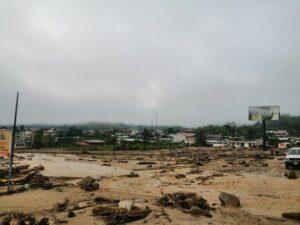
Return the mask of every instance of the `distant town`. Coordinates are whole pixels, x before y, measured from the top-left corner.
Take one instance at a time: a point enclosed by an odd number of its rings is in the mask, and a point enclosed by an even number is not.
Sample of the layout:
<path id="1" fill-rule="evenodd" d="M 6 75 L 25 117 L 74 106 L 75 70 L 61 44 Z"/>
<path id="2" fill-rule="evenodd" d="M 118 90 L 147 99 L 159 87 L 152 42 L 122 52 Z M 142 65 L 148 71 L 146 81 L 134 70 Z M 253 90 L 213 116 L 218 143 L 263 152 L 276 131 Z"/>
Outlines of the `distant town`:
<path id="1" fill-rule="evenodd" d="M 252 125 L 247 125 L 239 126 L 232 122 L 221 126 L 217 125 L 213 125 L 191 129 L 180 127 L 161 127 L 155 126 L 148 127 L 136 126 L 114 125 L 89 124 L 74 126 L 44 126 L 40 127 L 34 126 L 26 126 L 22 125 L 18 126 L 15 142 L 15 149 L 25 149 L 58 148 L 56 147 L 84 150 L 143 150 L 152 149 L 179 148 L 187 146 L 217 147 L 222 148 L 228 147 L 239 148 L 258 148 L 262 145 L 261 128 L 260 122 Z M 283 149 L 296 146 L 300 146 L 300 138 L 299 117 L 295 116 L 283 115 L 281 121 L 270 122 L 267 132 L 268 142 L 268 147 Z M 10 129 L 4 126 L 0 129 Z M 292 120 L 294 124 L 288 122 Z"/>

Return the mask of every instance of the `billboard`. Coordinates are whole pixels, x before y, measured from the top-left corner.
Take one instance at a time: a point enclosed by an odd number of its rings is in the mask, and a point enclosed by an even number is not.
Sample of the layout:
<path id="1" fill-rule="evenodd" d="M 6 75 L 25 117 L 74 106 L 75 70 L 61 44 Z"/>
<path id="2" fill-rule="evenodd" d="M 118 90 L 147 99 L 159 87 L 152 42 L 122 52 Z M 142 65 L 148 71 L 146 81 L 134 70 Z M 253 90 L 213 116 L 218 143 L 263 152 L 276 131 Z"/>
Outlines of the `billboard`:
<path id="1" fill-rule="evenodd" d="M 250 106 L 249 109 L 249 120 L 253 121 L 272 120 L 279 120 L 280 118 L 280 106 Z"/>
<path id="2" fill-rule="evenodd" d="M 12 136 L 12 132 L 8 130 L 0 130 L 0 156 L 4 156 L 8 157 L 10 155 L 11 147 Z"/>

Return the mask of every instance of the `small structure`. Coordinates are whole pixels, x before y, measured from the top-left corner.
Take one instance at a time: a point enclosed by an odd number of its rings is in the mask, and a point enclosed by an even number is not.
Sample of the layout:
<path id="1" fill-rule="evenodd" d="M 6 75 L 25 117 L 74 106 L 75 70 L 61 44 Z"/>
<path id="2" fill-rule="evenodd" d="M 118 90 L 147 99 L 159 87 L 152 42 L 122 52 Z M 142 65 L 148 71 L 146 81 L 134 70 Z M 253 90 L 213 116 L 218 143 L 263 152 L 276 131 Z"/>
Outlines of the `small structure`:
<path id="1" fill-rule="evenodd" d="M 263 143 L 263 141 L 261 140 L 255 140 L 251 141 L 241 140 L 237 141 L 233 140 L 229 140 L 228 143 L 229 146 L 236 148 L 245 148 L 258 147 L 262 145 Z"/>
<path id="2" fill-rule="evenodd" d="M 183 130 L 183 131 L 178 133 L 173 136 L 173 142 L 180 143 L 182 142 L 186 144 L 191 145 L 195 144 L 196 139 L 195 138 L 195 133 L 193 131 L 187 130 Z"/>

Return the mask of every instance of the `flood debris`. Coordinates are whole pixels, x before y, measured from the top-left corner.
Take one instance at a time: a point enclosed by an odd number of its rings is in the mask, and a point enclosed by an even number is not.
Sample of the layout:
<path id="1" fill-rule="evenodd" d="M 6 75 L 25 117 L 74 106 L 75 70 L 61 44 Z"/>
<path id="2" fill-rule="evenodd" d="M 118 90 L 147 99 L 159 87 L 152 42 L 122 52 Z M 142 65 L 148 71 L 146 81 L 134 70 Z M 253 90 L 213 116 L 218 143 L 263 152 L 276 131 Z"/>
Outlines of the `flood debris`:
<path id="1" fill-rule="evenodd" d="M 73 210 L 71 211 L 79 210 L 87 208 L 94 206 L 95 206 L 95 202 L 87 201 L 81 201 L 83 202 L 79 202 L 72 207 L 67 209 Z"/>
<path id="2" fill-rule="evenodd" d="M 224 192 L 221 192 L 219 196 L 219 199 L 221 203 L 221 205 L 226 206 L 235 207 L 239 207 L 241 206 L 239 198 L 234 195 Z"/>
<path id="3" fill-rule="evenodd" d="M 111 167 L 111 164 L 107 163 L 103 163 L 102 166 L 104 166 Z"/>
<path id="4" fill-rule="evenodd" d="M 125 176 L 129 178 L 132 178 L 139 177 L 139 174 L 138 174 L 134 172 L 130 172 L 130 174 L 126 175 Z"/>
<path id="5" fill-rule="evenodd" d="M 13 167 L 11 182 L 12 182 L 15 184 L 23 184 L 28 183 L 28 179 L 29 181 L 34 175 L 39 173 L 40 171 L 44 170 L 44 167 L 43 166 L 39 166 L 28 169 L 29 167 L 29 165 L 21 165 L 19 166 Z M 8 173 L 8 168 L 4 168 L 6 169 L 0 169 L 0 185 L 6 185 L 8 181 L 7 177 Z"/>
<path id="6" fill-rule="evenodd" d="M 23 185 L 19 187 L 17 187 L 14 191 L 13 189 L 12 193 L 21 193 L 27 190 Z"/>
<path id="7" fill-rule="evenodd" d="M 63 202 L 60 202 L 55 205 L 55 211 L 57 212 L 61 212 L 65 211 L 69 203 L 69 201 L 66 197 Z"/>
<path id="8" fill-rule="evenodd" d="M 117 199 L 111 199 L 99 196 L 94 198 L 94 202 L 96 202 L 98 204 L 117 204 L 121 201 Z"/>
<path id="9" fill-rule="evenodd" d="M 158 163 L 151 161 L 150 161 L 141 161 L 136 164 L 141 165 L 153 165 Z"/>
<path id="10" fill-rule="evenodd" d="M 68 218 L 72 218 L 76 216 L 76 215 L 71 209 L 68 213 Z"/>
<path id="11" fill-rule="evenodd" d="M 209 175 L 207 176 L 199 176 L 194 179 L 196 180 L 200 180 L 201 181 L 201 185 L 202 184 L 211 179 L 213 179 L 213 177 Z"/>
<path id="12" fill-rule="evenodd" d="M 186 192 L 175 192 L 177 193 L 169 194 L 164 194 L 158 199 L 157 203 L 162 206 L 168 207 L 172 207 L 177 208 L 186 213 L 189 213 L 193 215 L 202 215 L 208 217 L 212 217 L 211 213 L 210 215 L 210 210 L 213 210 L 212 209 L 207 202 L 207 200 L 202 197 L 197 195 L 196 193 Z"/>
<path id="13" fill-rule="evenodd" d="M 239 164 L 245 166 L 245 167 L 249 167 L 251 165 L 249 163 L 244 160 L 243 160 L 239 162 Z"/>
<path id="14" fill-rule="evenodd" d="M 286 218 L 300 221 L 300 212 L 289 212 L 285 213 L 282 213 L 282 217 Z"/>
<path id="15" fill-rule="evenodd" d="M 200 161 L 196 161 L 195 164 L 197 166 L 204 166 L 204 163 L 203 162 L 199 160 Z"/>
<path id="16" fill-rule="evenodd" d="M 149 214 L 150 214 L 151 210 L 149 207 L 141 208 L 134 205 L 128 209 L 126 208 L 121 208 L 117 206 L 98 206 L 93 208 L 93 215 L 98 216 L 105 221 L 107 225 L 111 225 L 122 224 L 146 218 Z"/>
<path id="17" fill-rule="evenodd" d="M 24 225 L 26 224 L 30 225 L 34 225 L 36 221 L 35 217 L 31 214 L 15 213 L 8 213 L 2 222 L 2 225 L 10 225 L 16 224 Z"/>
<path id="18" fill-rule="evenodd" d="M 77 183 L 80 187 L 82 189 L 86 191 L 91 191 L 98 190 L 100 186 L 99 183 L 96 183 L 96 179 L 92 177 L 89 176 L 83 179 L 79 182 Z"/>
<path id="19" fill-rule="evenodd" d="M 175 178 L 180 179 L 186 178 L 186 175 L 184 174 L 177 174 L 176 173 Z"/>
<path id="20" fill-rule="evenodd" d="M 203 172 L 203 170 L 202 170 L 198 167 L 192 167 L 189 172 L 186 173 L 189 174 L 198 174 Z"/>
<path id="21" fill-rule="evenodd" d="M 13 212 L 7 214 L 1 224 L 2 225 L 50 225 L 50 219 L 46 217 L 42 218 L 39 220 L 35 218 L 32 214 L 27 214 L 21 213 Z"/>
<path id="22" fill-rule="evenodd" d="M 53 186 L 51 182 L 50 182 L 48 177 L 41 174 L 33 173 L 26 177 L 25 182 L 32 188 L 40 188 L 48 190 L 52 188 Z"/>

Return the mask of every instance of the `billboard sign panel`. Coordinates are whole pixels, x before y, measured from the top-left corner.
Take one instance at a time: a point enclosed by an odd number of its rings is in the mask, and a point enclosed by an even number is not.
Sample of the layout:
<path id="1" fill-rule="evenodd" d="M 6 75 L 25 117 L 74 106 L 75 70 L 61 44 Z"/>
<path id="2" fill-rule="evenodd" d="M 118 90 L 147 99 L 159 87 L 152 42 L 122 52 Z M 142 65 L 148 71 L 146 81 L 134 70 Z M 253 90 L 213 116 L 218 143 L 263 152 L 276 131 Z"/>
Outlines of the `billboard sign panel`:
<path id="1" fill-rule="evenodd" d="M 250 106 L 249 109 L 249 120 L 253 121 L 272 120 L 279 120 L 280 118 L 280 106 Z"/>
<path id="2" fill-rule="evenodd" d="M 0 130 L 0 156 L 4 156 L 7 157 L 10 155 L 11 147 L 12 136 L 12 132 L 8 130 Z"/>

